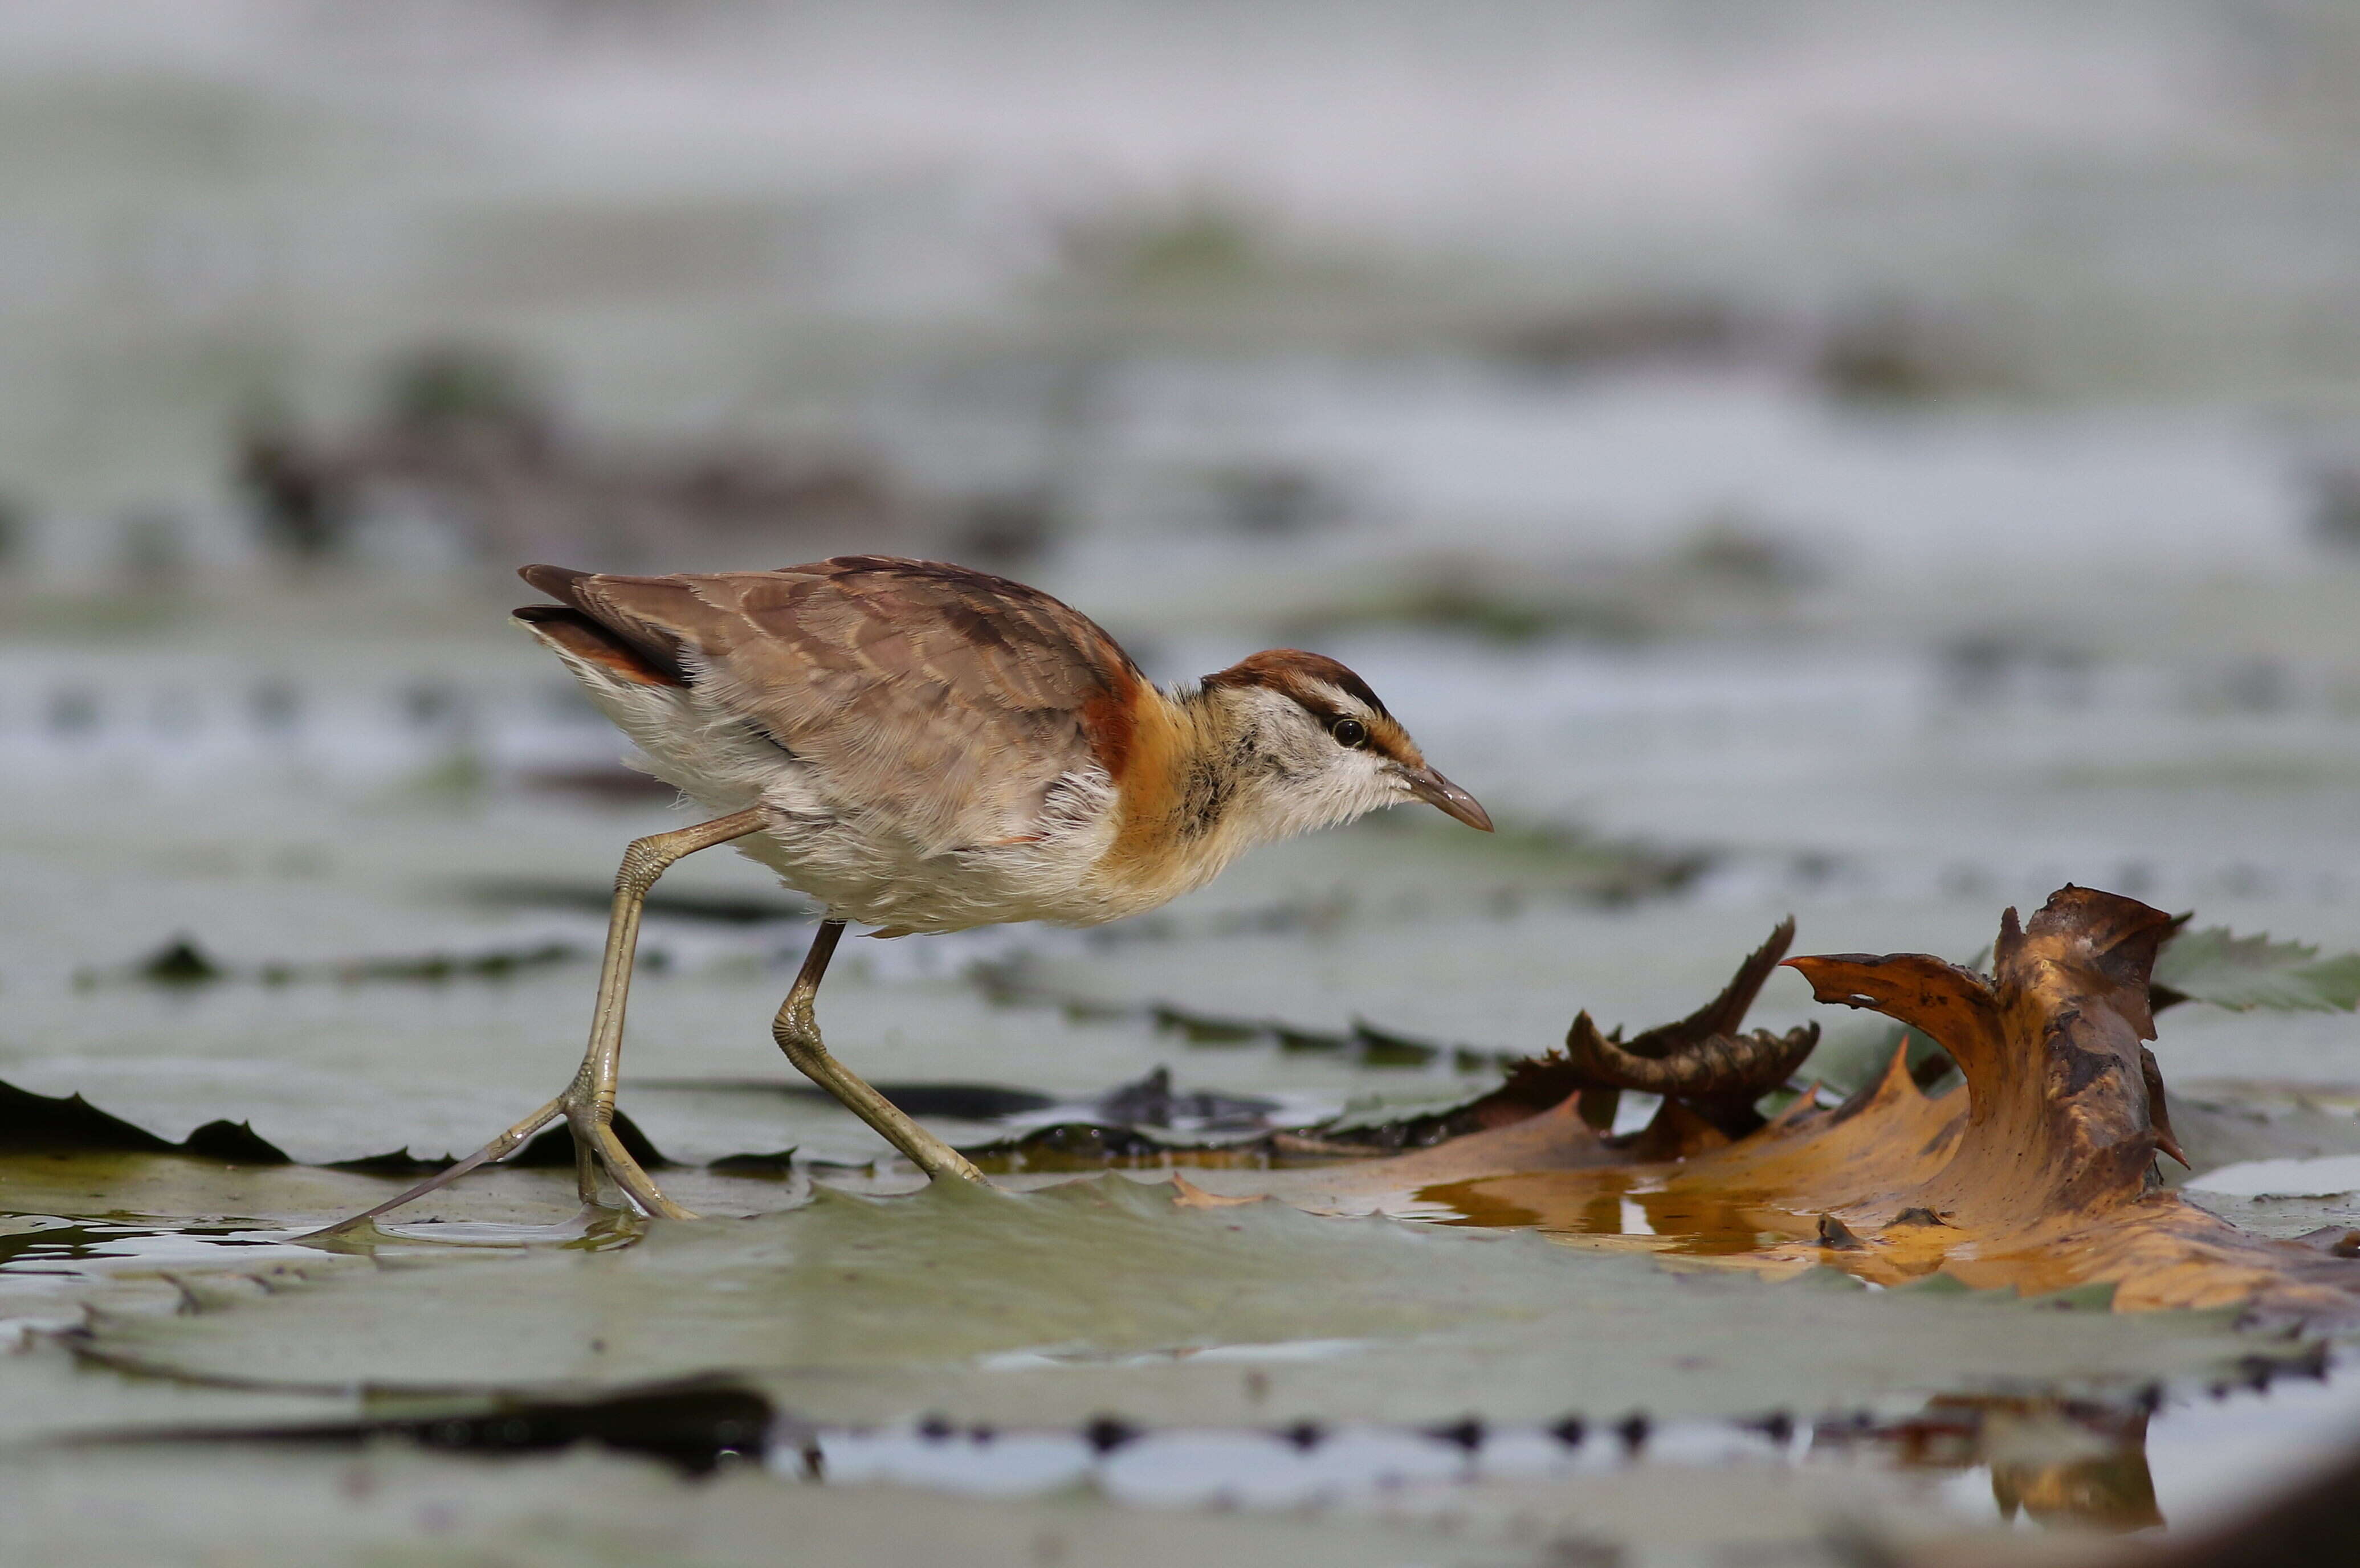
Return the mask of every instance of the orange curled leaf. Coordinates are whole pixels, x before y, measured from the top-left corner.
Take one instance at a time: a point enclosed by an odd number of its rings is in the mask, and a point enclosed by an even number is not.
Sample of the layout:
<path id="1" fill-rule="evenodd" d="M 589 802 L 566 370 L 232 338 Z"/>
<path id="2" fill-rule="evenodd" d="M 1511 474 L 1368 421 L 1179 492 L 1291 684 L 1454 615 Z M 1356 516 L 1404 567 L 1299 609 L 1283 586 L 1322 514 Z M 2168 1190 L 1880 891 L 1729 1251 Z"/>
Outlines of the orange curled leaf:
<path id="1" fill-rule="evenodd" d="M 1931 1098 L 1910 1078 L 1901 1049 L 1877 1081 L 1832 1109 L 1799 1101 L 1774 1120 L 1730 1142 L 1669 1099 L 1655 1127 L 1634 1138 L 1605 1139 L 1567 1106 L 1405 1156 L 1320 1174 L 1321 1201 L 1369 1207 L 1392 1193 L 1426 1206 L 1447 1205 L 1477 1223 L 1528 1224 L 1571 1239 L 1694 1255 L 1775 1272 L 1826 1264 L 1890 1285 L 1945 1271 L 1969 1284 L 2038 1293 L 2112 1284 L 2116 1310 L 2242 1306 L 2274 1321 L 2360 1319 L 2360 1260 L 2243 1231 L 2155 1184 L 2157 1152 L 2177 1155 L 2152 1040 L 2149 975 L 2158 945 L 2180 922 L 2131 898 L 2068 886 L 2022 925 L 2007 911 L 1989 977 L 1919 953 L 1793 958 L 1822 1001 L 1871 1008 L 1930 1035 L 1960 1064 L 1963 1083 Z M 1631 1236 L 1623 1216 L 1634 1204 L 1651 1236 Z"/>

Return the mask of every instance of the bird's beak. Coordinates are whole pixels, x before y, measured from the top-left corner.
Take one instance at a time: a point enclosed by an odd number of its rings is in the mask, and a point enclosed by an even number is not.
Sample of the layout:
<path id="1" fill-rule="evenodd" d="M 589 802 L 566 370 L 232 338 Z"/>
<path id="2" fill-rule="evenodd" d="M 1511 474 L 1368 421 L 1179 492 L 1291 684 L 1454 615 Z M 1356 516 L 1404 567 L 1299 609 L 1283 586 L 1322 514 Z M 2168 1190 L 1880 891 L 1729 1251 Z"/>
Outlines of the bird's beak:
<path id="1" fill-rule="evenodd" d="M 1402 774 L 1415 797 L 1435 806 L 1448 815 L 1480 831 L 1493 832 L 1493 824 L 1484 808 L 1469 793 L 1431 768 L 1403 768 Z"/>

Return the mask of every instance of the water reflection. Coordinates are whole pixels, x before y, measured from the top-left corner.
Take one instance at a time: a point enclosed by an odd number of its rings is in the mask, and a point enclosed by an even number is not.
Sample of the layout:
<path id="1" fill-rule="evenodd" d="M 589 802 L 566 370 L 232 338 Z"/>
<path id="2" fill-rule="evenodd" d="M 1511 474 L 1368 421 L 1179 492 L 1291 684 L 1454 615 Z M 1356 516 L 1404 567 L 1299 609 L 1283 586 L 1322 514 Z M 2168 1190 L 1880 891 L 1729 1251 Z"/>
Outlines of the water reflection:
<path id="1" fill-rule="evenodd" d="M 588 1210 L 557 1225 L 448 1221 L 378 1227 L 315 1242 L 306 1227 L 180 1222 L 159 1219 L 110 1219 L 0 1213 L 0 1275 L 45 1276 L 84 1281 L 113 1274 L 213 1269 L 239 1273 L 284 1266 L 318 1264 L 323 1252 L 362 1254 L 387 1259 L 436 1254 L 449 1248 L 509 1248 L 557 1245 L 582 1250 L 604 1250 L 630 1245 L 645 1234 L 645 1221 L 611 1210 Z"/>
<path id="2" fill-rule="evenodd" d="M 307 1252 L 286 1243 L 293 1232 L 273 1227 L 107 1220 L 40 1214 L 0 1214 L 0 1272 L 84 1276 L 120 1267 L 160 1268 L 203 1264 L 235 1267 L 264 1261 L 302 1259 Z"/>
<path id="3" fill-rule="evenodd" d="M 1980 1465 L 1988 1469 L 1993 1499 L 2003 1520 L 2023 1514 L 2045 1525 L 2070 1524 L 2111 1530 L 2132 1530 L 2165 1523 L 2145 1452 L 2149 1412 L 2144 1402 L 2125 1408 L 2051 1397 L 1939 1396 L 1915 1415 L 1882 1424 L 1824 1422 L 1814 1435 L 1814 1449 L 1874 1448 L 1879 1457 L 1906 1470 L 1963 1473 Z"/>
<path id="4" fill-rule="evenodd" d="M 1089 1482 L 1122 1500 L 1165 1506 L 1236 1505 L 1289 1507 L 1398 1493 L 1408 1486 L 1617 1473 L 1640 1465 L 1685 1467 L 1772 1463 L 1798 1468 L 1864 1465 L 1927 1479 L 1988 1473 L 1993 1500 L 2002 1519 L 2120 1533 L 2165 1524 L 2145 1453 L 2148 1409 L 2043 1398 L 1938 1396 L 1918 1412 L 1892 1420 L 1828 1419 L 1800 1429 L 1782 1416 L 1751 1422 L 1625 1421 L 1610 1432 L 1572 1419 L 1546 1429 L 1463 1424 L 1446 1429 L 1301 1426 L 1279 1432 L 1193 1429 L 1128 1432 L 1114 1443 L 1091 1432 L 962 1430 L 939 1421 L 884 1429 L 836 1429 L 817 1434 L 822 1475 L 836 1483 L 890 1481 L 968 1494 L 1027 1495 Z M 779 1468 L 803 1471 L 802 1449 L 772 1455 Z"/>
<path id="5" fill-rule="evenodd" d="M 1438 1223 L 1474 1227 L 1532 1227 L 1561 1242 L 1604 1249 L 1644 1251 L 1682 1256 L 1727 1257 L 1808 1237 L 1815 1232 L 1816 1218 L 1772 1205 L 1762 1193 L 1742 1190 L 1668 1190 L 1625 1168 L 1551 1173 L 1545 1210 L 1517 1200 L 1533 1198 L 1535 1183 L 1521 1183 L 1509 1197 L 1495 1179 L 1443 1183 L 1419 1190 L 1419 1203 L 1440 1205 L 1455 1215 Z"/>
<path id="6" fill-rule="evenodd" d="M 2007 1395 L 1941 1395 L 1900 1418 L 1830 1418 L 1798 1427 L 1783 1416 L 1748 1422 L 1626 1421 L 1611 1429 L 1570 1420 L 1545 1428 L 1460 1426 L 1446 1429 L 1300 1426 L 1280 1431 L 1181 1429 L 1127 1433 L 1113 1445 L 1086 1432 L 963 1430 L 937 1421 L 884 1429 L 835 1429 L 817 1435 L 826 1479 L 838 1483 L 886 1480 L 972 1494 L 1022 1495 L 1089 1482 L 1123 1500 L 1165 1506 L 1217 1504 L 1287 1507 L 1399 1493 L 1404 1486 L 1623 1473 L 1634 1466 L 1675 1467 L 1772 1464 L 1803 1470 L 1863 1465 L 1907 1478 L 1971 1483 L 1983 1472 L 1999 1518 L 2061 1528 L 2126 1533 L 2168 1523 L 2146 1452 L 2151 1411 L 2146 1400 L 2125 1404 Z M 2179 1443 L 2202 1442 L 2220 1408 L 2209 1402 L 2171 1407 L 2161 1417 Z M 773 1456 L 780 1468 L 801 1469 L 801 1451 Z M 2202 1517 L 2212 1497 L 2179 1510 Z M 1961 1502 L 1956 1487 L 1943 1486 L 1938 1495 Z"/>

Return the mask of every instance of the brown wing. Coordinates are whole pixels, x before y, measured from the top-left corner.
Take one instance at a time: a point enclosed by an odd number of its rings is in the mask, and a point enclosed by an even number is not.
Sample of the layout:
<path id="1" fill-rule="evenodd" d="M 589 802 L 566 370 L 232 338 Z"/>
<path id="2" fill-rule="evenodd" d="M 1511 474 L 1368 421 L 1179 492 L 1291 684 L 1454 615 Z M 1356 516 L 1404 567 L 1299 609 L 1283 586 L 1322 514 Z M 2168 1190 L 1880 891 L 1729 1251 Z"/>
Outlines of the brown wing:
<path id="1" fill-rule="evenodd" d="M 820 787 L 840 810 L 878 811 L 934 853 L 1031 836 L 1049 790 L 1061 776 L 1095 762 L 1120 775 L 1138 704 L 1153 694 L 1137 668 L 1104 630 L 1053 596 L 1000 577 L 941 563 L 855 555 L 769 572 L 649 577 L 607 576 L 530 566 L 520 574 L 632 647 L 655 670 L 681 670 L 694 689 L 814 767 Z"/>

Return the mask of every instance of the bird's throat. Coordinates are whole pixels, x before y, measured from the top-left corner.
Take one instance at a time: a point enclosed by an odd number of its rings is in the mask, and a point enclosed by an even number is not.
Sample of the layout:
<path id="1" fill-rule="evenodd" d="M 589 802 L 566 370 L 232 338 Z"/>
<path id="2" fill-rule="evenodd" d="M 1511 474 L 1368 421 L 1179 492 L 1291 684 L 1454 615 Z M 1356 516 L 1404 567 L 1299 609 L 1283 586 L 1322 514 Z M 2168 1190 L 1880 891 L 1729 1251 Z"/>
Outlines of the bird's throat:
<path id="1" fill-rule="evenodd" d="M 1243 780 L 1239 765 L 1240 747 L 1251 750 L 1251 722 L 1216 694 L 1199 690 L 1169 694 L 1149 688 L 1134 711 L 1129 754 L 1116 777 L 1118 825 L 1113 844 L 1101 863 L 1102 874 L 1118 882 L 1187 887 L 1209 879 L 1244 846 L 1227 843 Z"/>

